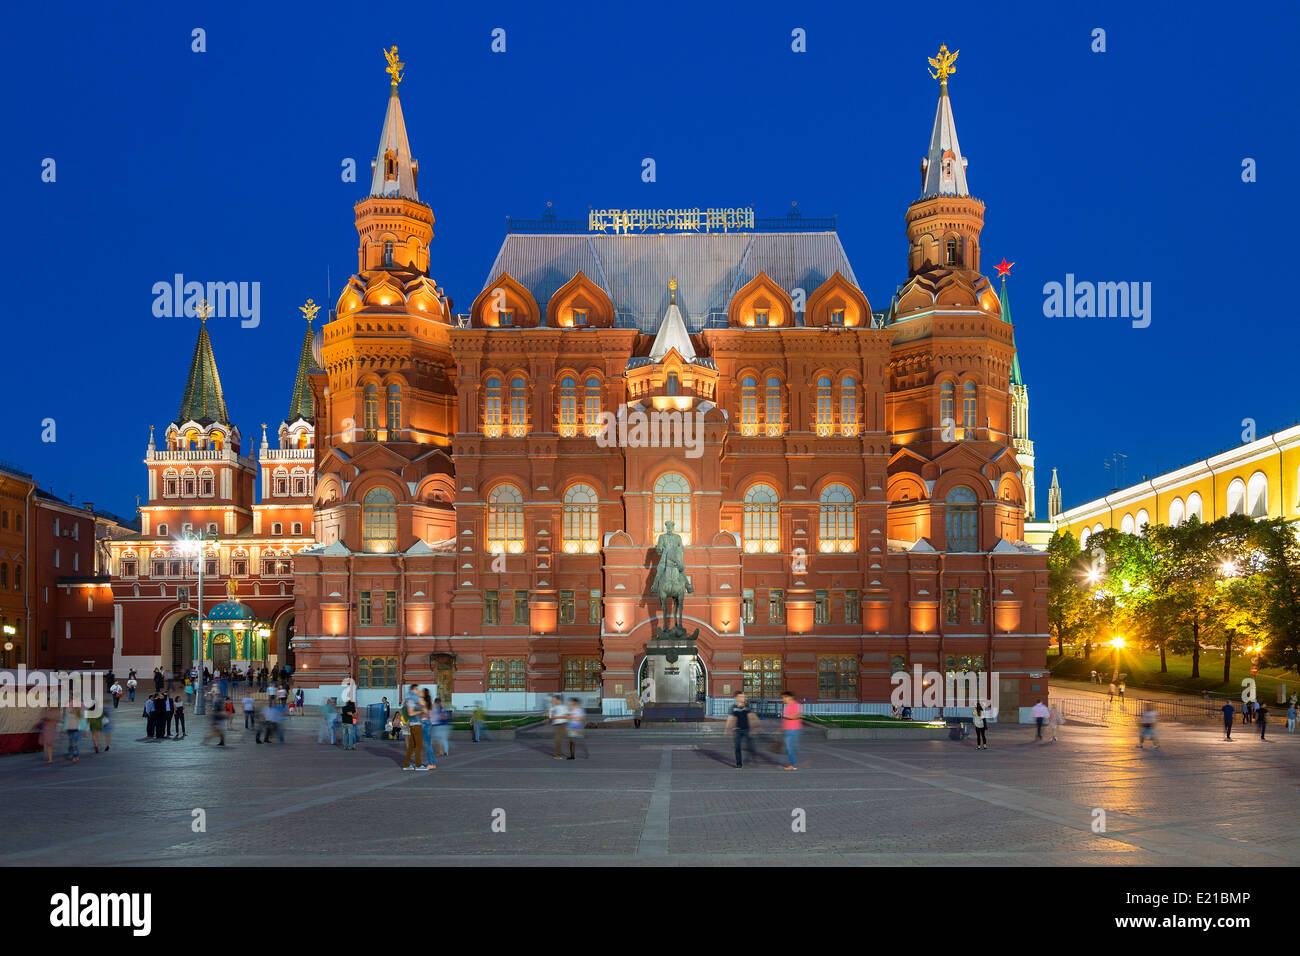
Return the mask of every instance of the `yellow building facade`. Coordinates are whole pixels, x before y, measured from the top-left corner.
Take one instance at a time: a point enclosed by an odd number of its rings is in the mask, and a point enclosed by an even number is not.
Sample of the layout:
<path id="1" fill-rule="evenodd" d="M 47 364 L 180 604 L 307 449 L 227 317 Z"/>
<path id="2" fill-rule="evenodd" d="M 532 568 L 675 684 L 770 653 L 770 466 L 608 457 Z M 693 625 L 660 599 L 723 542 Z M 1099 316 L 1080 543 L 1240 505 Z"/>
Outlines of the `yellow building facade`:
<path id="1" fill-rule="evenodd" d="M 1291 427 L 1117 491 L 1052 516 L 1053 529 L 1068 528 L 1084 547 L 1092 534 L 1111 528 L 1138 534 L 1146 524 L 1178 525 L 1195 516 L 1205 523 L 1235 512 L 1259 518 L 1283 517 L 1289 520 L 1300 520 L 1300 425 Z"/>

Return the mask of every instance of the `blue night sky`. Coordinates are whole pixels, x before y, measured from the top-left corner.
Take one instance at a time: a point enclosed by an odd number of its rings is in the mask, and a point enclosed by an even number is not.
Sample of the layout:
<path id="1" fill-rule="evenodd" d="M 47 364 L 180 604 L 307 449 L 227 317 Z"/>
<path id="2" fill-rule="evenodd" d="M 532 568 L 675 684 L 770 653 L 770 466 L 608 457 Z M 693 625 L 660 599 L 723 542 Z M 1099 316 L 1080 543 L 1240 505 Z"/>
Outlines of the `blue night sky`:
<path id="1" fill-rule="evenodd" d="M 0 453 L 59 495 L 131 515 L 147 484 L 142 460 L 150 423 L 161 429 L 176 415 L 198 320 L 154 318 L 152 285 L 180 273 L 197 280 L 261 282 L 261 325 L 213 318 L 212 337 L 228 404 L 248 451 L 287 410 L 307 297 L 325 301 L 328 266 L 336 295 L 357 262 L 352 206 L 365 193 L 389 88 L 380 49 L 396 43 L 407 69 L 401 95 L 422 191 L 436 218 L 432 274 L 466 312 L 502 243 L 506 216 L 536 218 L 549 200 L 560 218 L 584 219 L 588 207 L 754 206 L 757 216 L 783 216 L 795 199 L 806 217 L 838 215 L 840 236 L 873 308 L 883 309 L 906 274 L 905 208 L 916 197 L 938 91 L 925 62 L 944 43 L 961 52 L 950 88 L 971 191 L 987 204 L 982 265 L 1014 260 L 1010 289 L 1039 470 L 1038 510 L 1045 515 L 1051 467 L 1058 466 L 1067 508 L 1104 492 L 1113 482 L 1101 463 L 1115 451 L 1127 453 L 1129 482 L 1239 443 L 1243 417 L 1264 433 L 1295 421 L 1293 337 L 1276 309 L 1252 307 L 1286 279 L 1258 264 L 1294 245 L 1296 116 L 1290 68 L 1300 15 L 1293 4 L 1177 5 L 1090 4 L 1086 13 L 1056 5 L 747 3 L 296 4 L 14 4 L 2 38 L 7 148 L 0 152 L 6 202 L 5 368 Z M 1151 327 L 1135 330 L 1126 319 L 1044 318 L 1042 286 L 1070 274 L 1084 280 L 1152 282 Z M 360 183 L 341 181 L 343 158 L 356 158 Z M 1258 161 L 1258 183 L 1241 182 L 1242 158 Z M 1090 52 L 1092 28 L 1107 30 L 1107 53 Z M 656 159 L 658 182 L 641 182 L 641 158 Z M 192 28 L 206 29 L 207 53 L 190 52 Z M 493 28 L 507 30 L 507 53 L 489 51 Z M 793 28 L 806 30 L 808 53 L 790 52 Z M 43 418 L 57 420 L 57 442 L 40 441 Z M 57 160 L 57 182 L 41 182 L 43 158 Z"/>

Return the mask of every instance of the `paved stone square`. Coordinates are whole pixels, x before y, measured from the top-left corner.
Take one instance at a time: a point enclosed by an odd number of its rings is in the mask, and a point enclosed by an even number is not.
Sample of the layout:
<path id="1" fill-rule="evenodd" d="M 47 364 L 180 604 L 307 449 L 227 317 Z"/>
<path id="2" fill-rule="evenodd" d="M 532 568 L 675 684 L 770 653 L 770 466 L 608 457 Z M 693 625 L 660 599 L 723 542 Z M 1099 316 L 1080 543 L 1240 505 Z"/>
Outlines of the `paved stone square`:
<path id="1" fill-rule="evenodd" d="M 94 754 L 86 742 L 77 766 L 34 753 L 0 758 L 0 795 L 8 836 L 0 860 L 4 865 L 287 864 L 682 864 L 781 863 L 921 865 L 1294 865 L 1300 861 L 1300 830 L 1295 825 L 1300 736 L 1287 734 L 1284 720 L 1270 725 L 1270 742 L 1240 724 L 1231 743 L 1212 722 L 1163 725 L 1160 750 L 1137 750 L 1133 727 L 1067 724 L 1058 743 L 1036 743 L 1032 727 L 998 725 L 990 728 L 990 750 L 976 751 L 972 740 L 827 740 L 806 733 L 800 771 L 781 771 L 781 759 L 765 752 L 737 771 L 721 735 L 678 729 L 658 733 L 602 729 L 589 732 L 590 760 L 553 761 L 549 733 L 532 730 L 509 742 L 459 743 L 432 773 L 401 772 L 402 743 L 364 739 L 354 753 L 316 743 L 317 720 L 309 716 L 292 718 L 286 744 L 255 745 L 250 731 L 233 730 L 227 749 L 200 745 L 199 737 L 155 743 L 120 732 L 109 754 Z M 204 810 L 207 832 L 192 832 L 195 809 Z M 1094 807 L 1105 811 L 1105 833 L 1094 833 Z M 806 832 L 793 832 L 798 809 L 806 819 Z M 119 729 L 141 730 L 134 721 L 120 720 Z"/>

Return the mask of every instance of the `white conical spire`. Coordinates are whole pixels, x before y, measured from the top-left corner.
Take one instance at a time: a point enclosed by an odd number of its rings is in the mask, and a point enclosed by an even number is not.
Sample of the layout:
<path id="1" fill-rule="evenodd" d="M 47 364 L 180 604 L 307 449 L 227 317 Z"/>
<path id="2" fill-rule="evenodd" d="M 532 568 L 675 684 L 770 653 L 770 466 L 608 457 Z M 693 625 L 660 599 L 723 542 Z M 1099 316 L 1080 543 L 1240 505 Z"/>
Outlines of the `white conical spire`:
<path id="1" fill-rule="evenodd" d="M 683 359 L 689 362 L 694 361 L 696 355 L 680 311 L 675 300 L 677 284 L 676 279 L 671 279 L 669 284 L 670 288 L 670 304 L 654 340 L 650 355 L 651 360 L 657 362 L 672 349 L 676 349 Z"/>
<path id="2" fill-rule="evenodd" d="M 949 54 L 945 45 L 940 52 L 939 60 L 930 60 L 940 71 L 931 75 L 941 80 L 940 94 L 928 153 L 923 162 L 923 184 L 922 197 L 947 195 L 969 197 L 966 178 L 966 161 L 960 150 L 947 85 L 947 76 L 955 71 L 951 66 L 957 54 Z"/>
<path id="3" fill-rule="evenodd" d="M 372 163 L 372 175 L 371 196 L 398 197 L 418 201 L 417 185 L 418 162 L 412 158 L 398 92 L 401 64 L 396 58 L 397 47 L 393 47 L 391 53 L 384 54 L 389 58 L 389 73 L 393 77 L 390 96 L 376 156 Z"/>

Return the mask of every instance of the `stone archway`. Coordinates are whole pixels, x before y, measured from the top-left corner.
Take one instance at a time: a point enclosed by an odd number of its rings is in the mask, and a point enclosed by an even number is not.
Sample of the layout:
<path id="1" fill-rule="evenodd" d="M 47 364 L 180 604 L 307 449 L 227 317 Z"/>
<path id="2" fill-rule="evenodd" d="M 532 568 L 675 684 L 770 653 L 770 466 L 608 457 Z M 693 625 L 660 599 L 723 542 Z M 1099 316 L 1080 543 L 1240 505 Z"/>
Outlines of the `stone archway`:
<path id="1" fill-rule="evenodd" d="M 174 673 L 182 671 L 192 665 L 194 656 L 193 629 L 185 623 L 190 620 L 197 620 L 197 612 L 194 608 L 176 607 L 162 618 L 158 628 L 157 641 L 159 665 L 165 673 Z M 175 643 L 178 637 L 180 638 L 179 649 Z"/>

